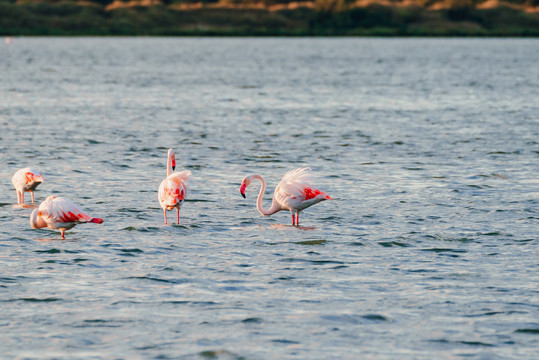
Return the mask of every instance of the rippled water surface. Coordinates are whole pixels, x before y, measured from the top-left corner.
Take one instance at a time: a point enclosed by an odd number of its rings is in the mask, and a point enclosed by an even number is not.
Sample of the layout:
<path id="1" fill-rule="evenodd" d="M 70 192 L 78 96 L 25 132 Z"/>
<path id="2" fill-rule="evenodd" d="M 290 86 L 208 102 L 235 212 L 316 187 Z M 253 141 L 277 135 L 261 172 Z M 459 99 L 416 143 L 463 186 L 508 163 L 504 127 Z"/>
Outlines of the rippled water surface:
<path id="1" fill-rule="evenodd" d="M 189 358 L 249 359 L 469 359 L 534 359 L 539 352 L 539 274 L 538 237 L 539 163 L 539 40 L 510 39 L 423 39 L 17 38 L 0 46 L 0 354 L 7 359 L 166 359 Z M 30 209 L 17 206 L 10 178 L 17 169 L 28 166 L 40 169 L 46 180 L 35 193 L 38 203 L 51 194 L 66 196 L 106 222 L 76 226 L 61 241 L 58 231 L 30 229 Z M 244 175 L 258 172 L 268 180 L 265 207 L 279 179 L 287 170 L 308 165 L 317 176 L 316 186 L 334 198 L 303 211 L 299 228 L 292 227 L 289 212 L 263 217 L 255 209 L 258 182 L 247 189 L 247 200 L 240 197 L 239 186 Z M 166 172 L 165 158 L 168 147 L 176 149 L 178 168 L 193 171 L 192 195 L 181 209 L 181 225 L 164 225 L 156 191 Z"/>

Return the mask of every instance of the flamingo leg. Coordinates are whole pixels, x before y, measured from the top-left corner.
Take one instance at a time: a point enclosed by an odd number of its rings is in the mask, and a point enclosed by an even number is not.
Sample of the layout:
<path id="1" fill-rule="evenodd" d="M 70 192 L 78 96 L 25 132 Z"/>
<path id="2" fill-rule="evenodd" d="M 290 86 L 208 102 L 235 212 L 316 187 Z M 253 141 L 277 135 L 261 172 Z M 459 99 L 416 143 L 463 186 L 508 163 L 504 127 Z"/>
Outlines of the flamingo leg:
<path id="1" fill-rule="evenodd" d="M 167 217 L 166 208 L 164 211 L 164 216 L 165 224 L 167 224 Z"/>
<path id="2" fill-rule="evenodd" d="M 299 226 L 299 212 L 300 211 L 296 212 L 296 226 Z"/>
<path id="3" fill-rule="evenodd" d="M 17 204 L 20 204 L 21 200 L 20 199 L 20 194 L 18 190 L 16 190 L 17 198 Z"/>
<path id="4" fill-rule="evenodd" d="M 297 225 L 295 223 L 295 215 L 296 214 L 292 213 L 292 226 L 293 226 Z"/>
<path id="5" fill-rule="evenodd" d="M 65 239 L 64 232 L 66 231 L 63 229 L 61 229 L 61 239 Z"/>
<path id="6" fill-rule="evenodd" d="M 177 224 L 179 224 L 179 220 L 180 216 L 179 213 L 180 211 L 178 207 L 177 209 Z"/>
<path id="7" fill-rule="evenodd" d="M 32 204 L 34 204 L 34 193 L 32 190 L 31 194 Z"/>
<path id="8" fill-rule="evenodd" d="M 21 203 L 19 204 L 24 204 L 24 193 L 22 190 L 20 193 L 21 201 Z"/>

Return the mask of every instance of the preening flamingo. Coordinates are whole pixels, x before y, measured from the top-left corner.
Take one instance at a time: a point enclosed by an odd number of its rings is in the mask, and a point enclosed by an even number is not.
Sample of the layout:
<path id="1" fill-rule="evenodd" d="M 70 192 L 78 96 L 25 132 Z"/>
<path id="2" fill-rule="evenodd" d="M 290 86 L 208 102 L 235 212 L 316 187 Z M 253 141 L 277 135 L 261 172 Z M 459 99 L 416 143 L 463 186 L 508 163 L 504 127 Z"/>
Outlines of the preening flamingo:
<path id="1" fill-rule="evenodd" d="M 17 200 L 18 204 L 24 204 L 24 192 L 30 192 L 31 194 L 32 204 L 34 204 L 34 191 L 38 185 L 45 181 L 41 173 L 29 167 L 18 170 L 13 176 L 12 179 L 12 183 L 15 188 L 17 195 Z"/>
<path id="2" fill-rule="evenodd" d="M 164 213 L 165 224 L 167 224 L 167 210 L 177 209 L 177 222 L 179 225 L 179 216 L 180 208 L 189 193 L 189 187 L 188 183 L 192 173 L 188 170 L 172 173 L 176 166 L 175 153 L 173 149 L 169 149 L 167 159 L 167 176 L 160 184 L 158 193 L 158 197 L 160 205 L 163 209 Z"/>
<path id="3" fill-rule="evenodd" d="M 101 224 L 104 221 L 100 218 L 93 218 L 82 210 L 69 199 L 50 195 L 45 201 L 40 204 L 39 208 L 34 209 L 30 218 L 30 223 L 33 229 L 38 229 L 46 227 L 57 230 L 61 230 L 62 239 L 64 239 L 64 231 L 72 228 L 78 224 L 88 222 Z"/>
<path id="4" fill-rule="evenodd" d="M 299 213 L 303 210 L 319 202 L 326 200 L 333 200 L 330 196 L 323 192 L 312 187 L 309 183 L 311 179 L 310 168 L 297 168 L 286 173 L 274 191 L 271 207 L 267 210 L 262 207 L 262 200 L 266 187 L 266 183 L 262 176 L 255 174 L 247 176 L 243 179 L 240 189 L 241 195 L 245 198 L 245 190 L 255 178 L 261 181 L 261 186 L 257 201 L 257 209 L 263 216 L 271 215 L 282 210 L 289 210 L 292 215 L 292 226 L 299 226 Z"/>

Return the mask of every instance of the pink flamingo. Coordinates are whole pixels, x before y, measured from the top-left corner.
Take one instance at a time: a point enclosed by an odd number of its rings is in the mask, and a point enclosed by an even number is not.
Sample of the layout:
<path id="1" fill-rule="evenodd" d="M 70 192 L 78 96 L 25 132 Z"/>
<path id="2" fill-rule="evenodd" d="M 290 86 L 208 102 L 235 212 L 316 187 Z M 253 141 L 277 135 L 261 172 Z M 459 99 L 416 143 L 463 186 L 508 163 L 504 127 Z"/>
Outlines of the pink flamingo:
<path id="1" fill-rule="evenodd" d="M 24 192 L 30 192 L 31 194 L 32 204 L 34 204 L 34 191 L 38 185 L 45 181 L 44 180 L 43 176 L 37 171 L 29 167 L 18 170 L 13 176 L 12 179 L 12 183 L 15 188 L 17 194 L 17 198 L 18 204 L 24 204 Z"/>
<path id="2" fill-rule="evenodd" d="M 267 210 L 262 207 L 262 200 L 266 187 L 266 182 L 261 176 L 257 174 L 246 176 L 243 180 L 240 189 L 241 194 L 245 199 L 245 190 L 255 178 L 261 181 L 261 186 L 257 201 L 257 209 L 260 214 L 267 216 L 282 210 L 289 210 L 292 215 L 292 226 L 299 226 L 299 213 L 303 210 L 319 202 L 326 200 L 333 200 L 330 196 L 325 193 L 310 186 L 309 183 L 311 176 L 309 172 L 310 168 L 297 168 L 286 173 L 274 191 L 271 207 Z"/>
<path id="3" fill-rule="evenodd" d="M 30 223 L 33 229 L 38 229 L 47 227 L 55 230 L 60 229 L 62 238 L 64 240 L 64 231 L 72 228 L 78 224 L 90 222 L 100 224 L 104 221 L 100 218 L 93 218 L 82 210 L 69 199 L 52 195 L 40 204 L 39 208 L 34 209 L 30 218 Z"/>
<path id="4" fill-rule="evenodd" d="M 177 222 L 179 225 L 179 216 L 180 208 L 189 193 L 189 188 L 188 183 L 192 173 L 188 170 L 172 173 L 176 165 L 175 154 L 172 148 L 168 150 L 167 165 L 167 176 L 160 184 L 158 193 L 158 197 L 160 205 L 163 209 L 164 213 L 165 224 L 167 224 L 167 210 L 177 209 Z"/>

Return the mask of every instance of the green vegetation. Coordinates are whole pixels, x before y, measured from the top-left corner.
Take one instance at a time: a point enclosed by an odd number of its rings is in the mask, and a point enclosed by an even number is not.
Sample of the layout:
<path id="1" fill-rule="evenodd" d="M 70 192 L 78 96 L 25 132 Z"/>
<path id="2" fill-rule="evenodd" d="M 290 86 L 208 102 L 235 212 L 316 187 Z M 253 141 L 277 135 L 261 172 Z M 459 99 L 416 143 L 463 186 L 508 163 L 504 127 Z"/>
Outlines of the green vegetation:
<path id="1" fill-rule="evenodd" d="M 445 0 L 441 3 L 431 0 L 421 0 L 406 4 L 386 1 L 355 3 L 350 0 L 316 0 L 312 2 L 288 3 L 277 0 L 254 1 L 244 0 L 223 0 L 217 4 L 215 0 L 206 0 L 202 2 L 141 0 L 128 3 L 106 0 L 78 1 L 26 1 L 0 0 L 0 36 L 31 35 L 290 35 L 307 36 L 311 35 L 422 36 L 539 36 L 539 8 L 539 0 L 529 0 L 506 2 L 498 2 L 493 6 L 488 6 L 473 0 Z"/>

